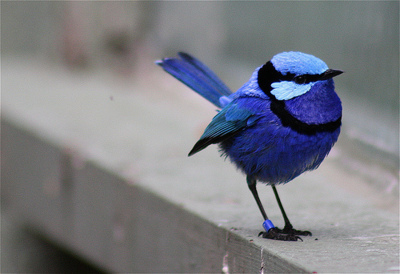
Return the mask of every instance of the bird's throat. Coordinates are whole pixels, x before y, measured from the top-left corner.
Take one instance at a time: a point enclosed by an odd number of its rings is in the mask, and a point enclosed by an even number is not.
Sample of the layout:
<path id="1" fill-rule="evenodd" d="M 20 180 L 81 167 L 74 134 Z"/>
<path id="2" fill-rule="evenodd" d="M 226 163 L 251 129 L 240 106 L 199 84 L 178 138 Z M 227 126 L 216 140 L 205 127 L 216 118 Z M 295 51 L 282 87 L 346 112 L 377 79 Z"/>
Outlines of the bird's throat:
<path id="1" fill-rule="evenodd" d="M 279 118 L 283 126 L 288 127 L 300 133 L 310 135 L 316 134 L 318 132 L 333 132 L 341 126 L 341 116 L 337 119 L 333 121 L 325 123 L 319 124 L 312 124 L 304 122 L 294 117 L 286 108 L 285 101 L 272 100 L 271 105 L 271 109 L 274 114 Z"/>

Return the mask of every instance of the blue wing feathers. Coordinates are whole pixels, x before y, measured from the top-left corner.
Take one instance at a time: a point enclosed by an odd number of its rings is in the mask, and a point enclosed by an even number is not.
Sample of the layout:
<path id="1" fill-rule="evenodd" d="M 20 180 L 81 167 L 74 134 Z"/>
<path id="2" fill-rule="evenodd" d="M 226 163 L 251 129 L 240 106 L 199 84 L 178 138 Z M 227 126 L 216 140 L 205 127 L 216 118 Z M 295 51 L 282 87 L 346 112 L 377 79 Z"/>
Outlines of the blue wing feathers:
<path id="1" fill-rule="evenodd" d="M 206 147 L 211 144 L 218 143 L 232 136 L 236 133 L 249 125 L 248 121 L 251 119 L 252 120 L 251 124 L 255 122 L 254 114 L 248 110 L 241 108 L 235 103 L 231 103 L 222 109 L 213 119 L 209 125 L 208 125 L 203 134 L 193 148 L 189 153 L 189 157 L 190 156 L 200 151 Z"/>
<path id="2" fill-rule="evenodd" d="M 220 108 L 223 107 L 224 99 L 220 103 L 220 98 L 224 96 L 228 96 L 232 93 L 228 87 L 206 66 L 197 59 L 186 53 L 180 52 L 178 54 L 179 58 L 166 58 L 160 61 L 157 61 L 156 64 L 160 65 L 164 70 L 189 87 L 215 105 Z"/>

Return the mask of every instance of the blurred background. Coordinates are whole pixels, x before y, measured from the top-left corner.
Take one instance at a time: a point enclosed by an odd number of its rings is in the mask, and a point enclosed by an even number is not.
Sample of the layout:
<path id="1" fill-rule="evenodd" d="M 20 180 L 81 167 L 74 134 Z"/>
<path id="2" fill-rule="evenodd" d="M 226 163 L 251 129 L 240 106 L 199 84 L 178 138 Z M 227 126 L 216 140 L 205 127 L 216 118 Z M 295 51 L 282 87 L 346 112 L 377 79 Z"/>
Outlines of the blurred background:
<path id="1" fill-rule="evenodd" d="M 216 71 L 234 91 L 247 81 L 254 69 L 267 61 L 276 53 L 292 50 L 310 53 L 324 60 L 330 67 L 341 69 L 347 72 L 336 81 L 337 89 L 344 102 L 344 125 L 351 135 L 380 148 L 386 152 L 398 155 L 399 73 L 399 3 L 395 1 L 339 2 L 326 1 L 266 2 L 225 1 L 221 2 L 141 1 L 129 2 L 79 2 L 37 1 L 25 2 L 3 1 L 1 5 L 2 41 L 2 57 L 17 55 L 20 61 L 34 57 L 44 62 L 53 62 L 63 66 L 88 70 L 103 68 L 130 78 L 149 79 L 149 74 L 158 69 L 152 62 L 160 58 L 175 55 L 177 51 L 186 51 L 196 56 Z"/>
<path id="2" fill-rule="evenodd" d="M 87 71 L 106 73 L 122 82 L 138 82 L 142 85 L 150 85 L 162 77 L 171 77 L 160 72 L 154 61 L 164 57 L 175 56 L 177 51 L 185 51 L 199 58 L 217 73 L 233 91 L 247 81 L 254 69 L 269 60 L 276 53 L 293 50 L 313 54 L 326 62 L 330 68 L 345 70 L 345 74 L 335 79 L 337 91 L 344 105 L 342 144 L 349 147 L 360 146 L 364 158 L 374 158 L 388 170 L 390 175 L 372 174 L 374 178 L 390 177 L 377 186 L 383 189 L 398 181 L 399 135 L 399 1 L 393 1 L 254 1 L 206 1 L 202 2 L 180 1 L 89 2 L 65 1 L 1 1 L 1 47 L 2 71 L 7 69 L 6 65 L 17 63 L 22 66 L 30 66 L 34 60 L 34 64 L 50 64 L 65 68 L 78 74 Z M 2 98 L 13 97 L 11 91 L 2 89 Z M 2 245 L 7 237 L 16 237 L 9 234 L 2 236 Z M 6 227 L 2 232 L 13 230 Z M 160 90 L 160 98 L 164 91 Z"/>

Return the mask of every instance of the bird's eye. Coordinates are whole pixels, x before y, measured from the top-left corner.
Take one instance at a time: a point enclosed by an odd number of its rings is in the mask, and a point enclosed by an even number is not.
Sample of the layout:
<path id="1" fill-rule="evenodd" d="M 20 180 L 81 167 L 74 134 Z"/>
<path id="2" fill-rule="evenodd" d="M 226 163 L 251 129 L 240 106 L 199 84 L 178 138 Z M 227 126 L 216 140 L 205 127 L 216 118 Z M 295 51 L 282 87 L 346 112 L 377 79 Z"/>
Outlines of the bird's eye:
<path id="1" fill-rule="evenodd" d="M 306 81 L 306 77 L 302 75 L 298 76 L 297 75 L 294 79 L 295 83 L 298 84 L 304 84 Z"/>

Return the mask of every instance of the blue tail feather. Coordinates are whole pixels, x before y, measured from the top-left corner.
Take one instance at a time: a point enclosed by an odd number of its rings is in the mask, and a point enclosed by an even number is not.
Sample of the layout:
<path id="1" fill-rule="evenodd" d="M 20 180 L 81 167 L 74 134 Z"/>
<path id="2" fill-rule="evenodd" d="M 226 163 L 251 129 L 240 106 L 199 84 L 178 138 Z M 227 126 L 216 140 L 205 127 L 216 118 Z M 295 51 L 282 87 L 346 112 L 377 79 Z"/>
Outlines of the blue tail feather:
<path id="1" fill-rule="evenodd" d="M 218 77 L 215 73 L 197 59 L 187 53 L 179 52 L 177 58 L 167 58 L 157 61 L 156 64 L 160 65 L 164 70 L 189 87 L 219 108 L 224 107 L 220 101 L 221 96 L 229 96 L 232 92 Z"/>
<path id="2" fill-rule="evenodd" d="M 199 60 L 188 54 L 183 52 L 179 52 L 178 55 L 184 60 L 188 62 L 200 70 L 214 82 L 214 87 L 224 96 L 229 96 L 232 92 L 221 80 L 214 72 L 201 62 Z"/>

